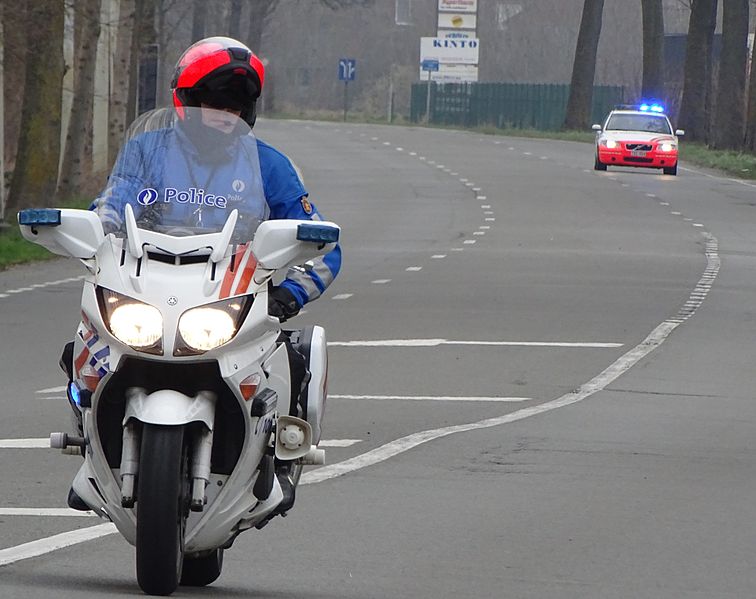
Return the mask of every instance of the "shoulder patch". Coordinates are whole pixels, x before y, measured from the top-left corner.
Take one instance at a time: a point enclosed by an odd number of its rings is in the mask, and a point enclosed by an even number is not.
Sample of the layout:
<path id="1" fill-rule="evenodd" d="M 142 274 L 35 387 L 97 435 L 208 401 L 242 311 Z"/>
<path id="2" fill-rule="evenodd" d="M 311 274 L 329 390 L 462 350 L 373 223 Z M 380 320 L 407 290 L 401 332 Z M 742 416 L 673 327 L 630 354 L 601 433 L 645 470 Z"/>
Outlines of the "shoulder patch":
<path id="1" fill-rule="evenodd" d="M 306 214 L 312 214 L 313 210 L 313 208 L 305 195 L 301 199 L 301 203 L 302 207 Z"/>

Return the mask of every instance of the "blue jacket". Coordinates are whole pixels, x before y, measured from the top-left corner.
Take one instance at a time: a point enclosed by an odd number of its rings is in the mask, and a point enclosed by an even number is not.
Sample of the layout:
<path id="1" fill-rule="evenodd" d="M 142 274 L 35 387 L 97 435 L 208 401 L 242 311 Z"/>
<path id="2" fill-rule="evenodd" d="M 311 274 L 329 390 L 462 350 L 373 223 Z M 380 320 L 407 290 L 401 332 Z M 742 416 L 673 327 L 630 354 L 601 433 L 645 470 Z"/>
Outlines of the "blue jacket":
<path id="1" fill-rule="evenodd" d="M 129 140 L 121 150 L 106 187 L 90 206 L 100 217 L 107 233 L 122 229 L 125 205 L 130 203 L 137 219 L 150 218 L 150 213 L 158 214 L 161 223 L 180 225 L 190 217 L 195 225 L 220 228 L 233 208 L 238 208 L 241 222 L 255 222 L 270 219 L 323 220 L 308 198 L 308 193 L 290 160 L 273 147 L 251 136 L 241 136 L 231 149 L 219 146 L 212 152 L 215 156 L 200 156 L 196 148 L 179 129 L 165 128 L 143 133 Z M 282 283 L 302 305 L 319 297 L 338 274 L 341 264 L 341 250 L 338 245 L 333 251 L 315 261 L 314 268 L 305 272 L 299 269 L 290 269 Z"/>

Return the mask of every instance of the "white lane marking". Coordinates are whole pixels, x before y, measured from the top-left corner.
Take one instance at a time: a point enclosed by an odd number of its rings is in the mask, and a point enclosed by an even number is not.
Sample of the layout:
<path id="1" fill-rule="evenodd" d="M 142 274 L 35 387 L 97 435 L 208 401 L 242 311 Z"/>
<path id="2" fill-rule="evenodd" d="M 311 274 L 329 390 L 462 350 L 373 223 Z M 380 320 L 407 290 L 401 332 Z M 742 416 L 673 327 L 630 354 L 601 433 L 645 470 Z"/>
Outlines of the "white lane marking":
<path id="1" fill-rule="evenodd" d="M 333 300 L 344 300 L 349 298 L 353 296 L 353 294 L 349 293 L 345 293 L 343 294 L 339 294 L 332 297 Z"/>
<path id="2" fill-rule="evenodd" d="M 390 279 L 377 279 L 379 280 L 374 280 L 370 282 L 373 284 L 385 284 L 390 282 L 392 280 Z"/>
<path id="3" fill-rule="evenodd" d="M 468 182 L 464 184 L 468 187 L 472 187 L 476 184 L 472 182 Z"/>
<path id="4" fill-rule="evenodd" d="M 395 400 L 418 401 L 440 401 L 481 402 L 518 402 L 531 401 L 533 398 L 523 397 L 464 396 L 411 396 L 389 395 L 336 395 L 328 393 L 328 399 L 368 400 Z"/>
<path id="5" fill-rule="evenodd" d="M 701 175 L 710 178 L 737 183 L 745 186 L 752 187 L 756 187 L 756 185 L 739 179 L 724 177 L 713 175 L 699 171 L 690 168 L 680 167 L 680 170 L 686 171 Z"/>
<path id="6" fill-rule="evenodd" d="M 426 442 L 456 433 L 493 427 L 517 421 L 579 402 L 602 390 L 662 344 L 675 328 L 694 314 L 703 301 L 703 297 L 688 302 L 679 310 L 676 316 L 661 323 L 637 346 L 624 354 L 606 369 L 576 390 L 566 394 L 555 400 L 510 413 L 503 416 L 466 424 L 423 431 L 409 435 L 347 460 L 306 473 L 300 478 L 300 484 L 313 484 L 334 478 L 386 460 Z M 35 541 L 0 551 L 0 566 L 53 551 L 61 548 L 116 532 L 114 525 L 108 523 Z M 707 293 L 718 274 L 721 264 L 718 252 L 718 240 L 711 234 L 703 232 L 706 242 L 707 267 L 695 288 L 695 293 Z"/>
<path id="7" fill-rule="evenodd" d="M 673 215 L 681 215 L 681 212 L 677 211 L 671 211 L 670 214 Z"/>
<path id="8" fill-rule="evenodd" d="M 492 206 L 487 204 L 485 205 L 481 205 L 481 208 L 484 209 L 490 209 L 491 207 Z"/>
<path id="9" fill-rule="evenodd" d="M 322 440 L 318 443 L 318 447 L 348 447 L 363 441 L 360 439 L 334 439 L 332 440 Z"/>
<path id="10" fill-rule="evenodd" d="M 396 149 L 396 151 L 400 152 L 404 151 L 403 148 L 399 147 L 394 148 Z"/>
<path id="11" fill-rule="evenodd" d="M 465 240 L 464 239 L 463 244 L 471 245 L 476 243 L 476 240 Z"/>
<path id="12" fill-rule="evenodd" d="M 64 392 L 66 390 L 66 386 L 57 386 L 59 387 L 54 387 L 43 389 L 36 391 L 37 394 L 56 393 L 60 392 Z"/>
<path id="13" fill-rule="evenodd" d="M 306 473 L 300 478 L 300 484 L 313 484 L 334 478 L 381 462 L 429 441 L 457 433 L 494 427 L 518 421 L 577 403 L 604 389 L 620 376 L 661 345 L 678 326 L 693 314 L 701 304 L 701 299 L 692 310 L 682 307 L 676 318 L 668 319 L 660 324 L 639 344 L 624 354 L 603 371 L 575 390 L 565 394 L 554 400 L 520 410 L 501 416 L 470 423 L 423 431 L 409 435 L 347 460 Z M 718 240 L 708 233 L 703 233 L 707 241 L 706 247 L 707 267 L 696 288 L 697 291 L 718 275 L 721 263 L 718 253 Z"/>
<path id="14" fill-rule="evenodd" d="M 0 566 L 7 565 L 18 561 L 35 557 L 76 544 L 102 537 L 117 532 L 114 524 L 106 523 L 60 534 L 0 550 Z"/>
<path id="15" fill-rule="evenodd" d="M 484 214 L 487 215 L 492 215 L 495 213 L 492 211 L 485 211 Z"/>
<path id="16" fill-rule="evenodd" d="M 533 154 L 530 152 L 523 152 L 523 154 L 527 156 L 531 156 Z"/>
<path id="17" fill-rule="evenodd" d="M 430 257 L 433 259 L 441 259 L 446 257 L 446 254 L 437 254 Z"/>
<path id="18" fill-rule="evenodd" d="M 481 188 L 477 187 L 473 187 L 472 190 L 473 191 L 477 192 L 481 191 Z"/>
<path id="19" fill-rule="evenodd" d="M 443 345 L 469 345 L 492 346 L 533 347 L 584 348 L 618 348 L 624 345 L 620 343 L 586 342 L 533 341 L 495 341 L 473 340 L 453 340 L 429 338 L 425 339 L 397 339 L 375 340 L 329 341 L 327 346 L 360 347 L 435 347 Z"/>
<path id="20" fill-rule="evenodd" d="M 459 252 L 464 251 L 465 248 L 451 248 L 451 251 L 454 251 Z"/>
<path id="21" fill-rule="evenodd" d="M 475 199 L 479 200 L 484 201 L 482 200 L 487 200 L 487 196 L 483 195 L 479 195 L 475 197 L 477 198 Z"/>
<path id="22" fill-rule="evenodd" d="M 410 152 L 409 155 L 412 156 L 417 156 L 417 153 L 415 152 Z"/>
<path id="23" fill-rule="evenodd" d="M 25 439 L 0 439 L 0 449 L 19 448 L 45 448 L 50 449 L 50 442 L 49 438 L 29 438 Z"/>
<path id="24" fill-rule="evenodd" d="M 700 223 L 694 223 L 693 226 L 696 227 L 704 227 L 704 225 Z"/>
<path id="25" fill-rule="evenodd" d="M 410 266 L 412 267 L 408 267 L 405 269 L 406 271 L 415 272 L 422 270 L 422 266 Z"/>
<path id="26" fill-rule="evenodd" d="M 64 279 L 35 284 L 31 286 L 7 290 L 0 294 L 0 298 L 4 298 L 9 297 L 8 293 L 13 295 L 33 291 L 45 287 L 61 285 L 67 283 L 80 281 L 84 279 L 86 275 L 81 275 L 83 276 L 71 277 Z"/>
<path id="27" fill-rule="evenodd" d="M 383 145 L 386 146 L 390 146 L 391 144 L 391 142 L 383 142 Z"/>
<path id="28" fill-rule="evenodd" d="M 480 228 L 478 229 L 483 230 L 490 230 L 491 227 L 487 225 L 482 225 L 478 227 Z"/>
<path id="29" fill-rule="evenodd" d="M 16 516 L 39 517 L 98 517 L 93 511 L 79 511 L 68 508 L 0 508 L 0 516 Z"/>
<path id="30" fill-rule="evenodd" d="M 468 179 L 466 178 L 460 178 L 459 181 L 464 183 L 468 181 Z"/>
<path id="31" fill-rule="evenodd" d="M 647 193 L 646 196 L 647 197 L 652 198 L 656 198 L 657 196 L 655 194 L 651 193 Z"/>
<path id="32" fill-rule="evenodd" d="M 497 220 L 493 217 L 489 217 L 484 219 L 486 220 L 484 221 L 489 222 L 494 222 Z"/>
<path id="33" fill-rule="evenodd" d="M 474 233 L 473 231 L 473 235 L 480 236 L 481 236 L 485 235 L 485 231 L 475 231 Z"/>
<path id="34" fill-rule="evenodd" d="M 667 202 L 660 202 L 660 205 L 663 206 L 668 206 L 671 205 Z"/>

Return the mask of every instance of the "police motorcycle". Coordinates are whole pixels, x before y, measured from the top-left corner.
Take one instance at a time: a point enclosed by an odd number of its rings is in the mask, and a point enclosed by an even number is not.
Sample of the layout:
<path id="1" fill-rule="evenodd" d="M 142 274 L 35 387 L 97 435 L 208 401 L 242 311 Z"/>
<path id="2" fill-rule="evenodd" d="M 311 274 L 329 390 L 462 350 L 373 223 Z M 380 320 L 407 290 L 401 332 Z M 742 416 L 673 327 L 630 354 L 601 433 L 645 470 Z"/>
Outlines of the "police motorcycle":
<path id="1" fill-rule="evenodd" d="M 291 407 L 289 362 L 279 319 L 268 315 L 268 283 L 294 265 L 301 265 L 334 249 L 340 230 L 336 224 L 321 221 L 267 220 L 242 212 L 242 204 L 232 195 L 256 183 L 211 177 L 188 189 L 179 189 L 171 183 L 183 159 L 173 153 L 170 129 L 186 121 L 165 113 L 147 115 L 133 128 L 122 152 L 145 150 L 139 136 L 152 131 L 170 131 L 151 151 L 151 160 L 118 160 L 140 171 L 159 170 L 163 180 L 140 183 L 137 202 L 125 204 L 122 230 L 106 234 L 96 213 L 77 209 L 33 209 L 20 211 L 18 219 L 23 236 L 57 254 L 79 259 L 87 271 L 81 300 L 81 320 L 75 337 L 69 398 L 81 415 L 79 434 L 51 433 L 51 447 L 85 457 L 71 488 L 99 516 L 114 523 L 121 535 L 135 547 L 138 585 L 148 594 L 169 595 L 180 585 L 204 586 L 221 574 L 223 555 L 241 532 L 263 526 L 286 509 L 284 491 L 276 473 L 283 469 L 294 486 L 304 465 L 324 464 L 324 451 L 318 448 L 326 394 L 326 336 L 320 326 L 287 333 L 307 359 L 309 372 L 297 404 Z M 171 208 L 178 203 L 189 205 L 184 222 L 170 222 Z M 191 145 L 221 151 L 217 136 Z M 253 135 L 244 122 L 238 119 L 228 127 L 245 127 L 240 136 Z M 135 176 L 122 170 L 110 178 Z"/>

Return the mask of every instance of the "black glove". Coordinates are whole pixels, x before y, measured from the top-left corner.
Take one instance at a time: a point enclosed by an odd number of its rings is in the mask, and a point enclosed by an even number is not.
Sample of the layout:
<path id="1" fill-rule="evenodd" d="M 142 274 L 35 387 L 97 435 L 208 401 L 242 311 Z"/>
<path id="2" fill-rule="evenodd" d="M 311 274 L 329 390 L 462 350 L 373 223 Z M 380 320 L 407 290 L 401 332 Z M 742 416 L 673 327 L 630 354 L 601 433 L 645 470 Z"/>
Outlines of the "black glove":
<path id="1" fill-rule="evenodd" d="M 280 322 L 284 322 L 297 314 L 301 308 L 300 304 L 296 298 L 286 287 L 280 286 L 274 286 L 270 288 L 268 296 L 268 310 L 270 315 L 279 318 Z"/>

